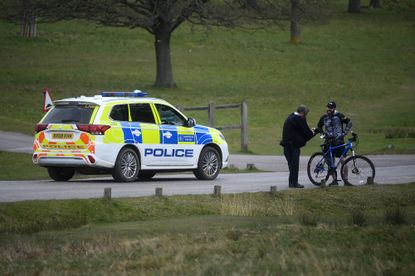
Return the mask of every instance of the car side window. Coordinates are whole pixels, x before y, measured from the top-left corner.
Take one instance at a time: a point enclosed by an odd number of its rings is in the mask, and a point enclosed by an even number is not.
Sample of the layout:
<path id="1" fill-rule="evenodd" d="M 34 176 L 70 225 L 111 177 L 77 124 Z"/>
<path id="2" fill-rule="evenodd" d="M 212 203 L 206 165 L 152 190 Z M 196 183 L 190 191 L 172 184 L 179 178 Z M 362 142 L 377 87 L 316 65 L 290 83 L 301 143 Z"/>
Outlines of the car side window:
<path id="1" fill-rule="evenodd" d="M 130 104 L 130 108 L 131 116 L 132 121 L 137 122 L 151 123 L 155 124 L 155 121 L 153 113 L 151 108 L 149 104 Z"/>
<path id="2" fill-rule="evenodd" d="M 184 117 L 174 109 L 169 106 L 164 105 L 160 104 L 156 104 L 156 107 L 159 114 L 160 118 L 162 124 L 175 125 L 183 126 L 187 123 Z"/>
<path id="3" fill-rule="evenodd" d="M 113 120 L 120 121 L 129 121 L 128 110 L 128 105 L 126 104 L 122 104 L 124 105 L 115 105 L 112 109 L 110 115 L 110 116 Z"/>

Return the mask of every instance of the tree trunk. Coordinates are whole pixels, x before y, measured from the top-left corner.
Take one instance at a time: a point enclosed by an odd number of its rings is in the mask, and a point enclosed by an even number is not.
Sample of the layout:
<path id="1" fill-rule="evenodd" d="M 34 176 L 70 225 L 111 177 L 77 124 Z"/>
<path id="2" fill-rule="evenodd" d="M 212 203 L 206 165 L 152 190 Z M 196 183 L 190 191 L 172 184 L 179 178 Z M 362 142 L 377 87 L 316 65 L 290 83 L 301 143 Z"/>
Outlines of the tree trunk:
<path id="1" fill-rule="evenodd" d="M 349 0 L 348 8 L 348 12 L 351 13 L 357 13 L 361 12 L 361 9 L 360 0 Z"/>
<path id="2" fill-rule="evenodd" d="M 30 39 L 35 38 L 36 38 L 37 32 L 37 22 L 36 17 L 33 13 L 29 11 L 30 12 L 25 12 L 22 18 L 21 23 L 21 33 L 22 37 Z"/>
<path id="3" fill-rule="evenodd" d="M 291 37 L 290 42 L 294 44 L 297 44 L 301 42 L 301 36 L 300 38 L 301 32 L 300 33 L 299 13 L 299 8 L 300 0 L 291 0 L 291 29 L 290 27 L 291 33 Z"/>
<path id="4" fill-rule="evenodd" d="M 381 8 L 380 0 L 370 0 L 369 8 L 370 7 L 377 8 Z"/>
<path id="5" fill-rule="evenodd" d="M 165 31 L 155 34 L 155 40 L 156 62 L 157 66 L 156 79 L 154 86 L 161 87 L 176 88 L 176 85 L 173 79 L 173 75 L 172 68 L 170 52 L 170 42 L 171 32 Z"/>

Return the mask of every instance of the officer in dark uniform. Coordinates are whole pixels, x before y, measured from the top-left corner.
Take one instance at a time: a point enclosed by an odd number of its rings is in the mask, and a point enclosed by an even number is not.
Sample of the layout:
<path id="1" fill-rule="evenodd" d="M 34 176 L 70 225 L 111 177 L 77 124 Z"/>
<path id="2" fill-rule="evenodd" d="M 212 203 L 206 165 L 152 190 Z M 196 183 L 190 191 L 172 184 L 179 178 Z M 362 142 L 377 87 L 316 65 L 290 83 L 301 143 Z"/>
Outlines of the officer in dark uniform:
<path id="1" fill-rule="evenodd" d="M 309 110 L 305 105 L 300 105 L 297 109 L 297 111 L 289 115 L 286 120 L 283 127 L 282 140 L 279 144 L 284 147 L 284 154 L 288 163 L 289 171 L 289 188 L 304 188 L 304 186 L 298 183 L 299 164 L 300 152 L 301 147 L 305 146 L 306 142 L 312 138 L 314 134 L 314 130 L 310 129 L 307 123 L 306 118 Z"/>

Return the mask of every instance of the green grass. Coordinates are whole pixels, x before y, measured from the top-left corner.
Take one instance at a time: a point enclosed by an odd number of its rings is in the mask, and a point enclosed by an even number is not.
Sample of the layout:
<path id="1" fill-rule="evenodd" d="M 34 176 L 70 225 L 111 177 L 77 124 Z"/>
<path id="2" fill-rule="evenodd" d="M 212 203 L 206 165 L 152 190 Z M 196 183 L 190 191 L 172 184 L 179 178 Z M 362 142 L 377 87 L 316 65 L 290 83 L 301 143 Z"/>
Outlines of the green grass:
<path id="1" fill-rule="evenodd" d="M 32 157 L 30 154 L 16 153 L 6 152 L 0 151 L 0 180 L 11 180 L 34 179 L 49 179 L 46 169 L 40 168 L 32 163 Z"/>
<path id="2" fill-rule="evenodd" d="M 185 275 L 274 274 L 294 275 L 303 274 L 357 274 L 362 275 L 373 274 L 412 275 L 415 271 L 415 255 L 413 251 L 415 240 L 413 233 L 415 220 L 415 184 L 401 185 L 386 185 L 349 188 L 336 188 L 288 191 L 278 192 L 275 196 L 265 193 L 225 195 L 221 198 L 206 196 L 185 196 L 115 199 L 110 202 L 99 200 L 33 201 L 0 204 L 0 274 L 151 274 Z M 365 217 L 365 224 L 352 224 L 357 208 Z M 399 217 L 389 210 L 399 210 L 406 222 L 396 223 L 389 219 Z"/>
<path id="3" fill-rule="evenodd" d="M 284 120 L 301 102 L 312 108 L 308 120 L 313 127 L 324 110 L 328 100 L 335 100 L 340 110 L 352 118 L 355 130 L 361 134 L 361 153 L 415 153 L 415 137 L 389 137 L 390 129 L 398 128 L 407 133 L 413 132 L 415 121 L 413 114 L 415 79 L 415 32 L 409 11 L 367 10 L 361 14 L 347 14 L 343 4 L 334 14 L 329 24 L 303 26 L 303 44 L 292 46 L 289 42 L 288 28 L 284 30 L 276 29 L 272 32 L 259 31 L 254 33 L 218 28 L 206 29 L 182 25 L 173 35 L 171 47 L 175 79 L 179 88 L 174 90 L 151 88 L 155 77 L 155 62 L 152 36 L 141 29 L 105 28 L 81 21 L 62 22 L 51 24 L 39 24 L 37 40 L 25 40 L 19 37 L 19 27 L 0 21 L 0 104 L 4 107 L 0 119 L 0 129 L 32 134 L 34 125 L 42 116 L 42 89 L 46 86 L 50 87 L 54 99 L 82 95 L 92 95 L 104 90 L 130 90 L 138 88 L 148 90 L 152 96 L 160 97 L 180 106 L 202 106 L 213 100 L 218 104 L 235 103 L 246 100 L 249 106 L 249 151 L 258 154 L 282 154 L 281 149 L 278 145 Z M 238 123 L 239 111 L 218 111 L 218 125 Z M 239 131 L 224 131 L 232 152 L 238 152 L 240 148 Z M 302 152 L 309 153 L 316 151 L 320 142 L 316 137 Z M 202 112 L 189 113 L 201 123 L 207 124 L 207 115 Z"/>

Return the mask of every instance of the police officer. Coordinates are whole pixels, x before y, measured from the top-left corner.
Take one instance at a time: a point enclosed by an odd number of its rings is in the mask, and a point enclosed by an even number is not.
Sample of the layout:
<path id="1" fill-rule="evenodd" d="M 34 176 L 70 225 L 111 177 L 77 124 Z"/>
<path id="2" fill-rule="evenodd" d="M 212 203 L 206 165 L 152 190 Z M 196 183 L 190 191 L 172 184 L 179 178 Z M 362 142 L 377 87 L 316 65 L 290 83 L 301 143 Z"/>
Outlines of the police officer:
<path id="1" fill-rule="evenodd" d="M 288 163 L 289 171 L 289 188 L 304 188 L 304 186 L 298 183 L 299 164 L 300 150 L 301 147 L 305 146 L 306 142 L 312 138 L 314 134 L 314 131 L 310 129 L 307 123 L 306 119 L 309 109 L 304 105 L 300 105 L 297 109 L 297 111 L 289 115 L 285 121 L 283 128 L 282 140 L 279 144 L 284 147 L 284 154 Z"/>
<path id="2" fill-rule="evenodd" d="M 333 100 L 327 103 L 327 109 L 326 113 L 322 115 L 317 125 L 317 132 L 323 132 L 323 128 L 326 135 L 326 140 L 327 144 L 324 150 L 325 151 L 327 150 L 329 145 L 335 146 L 339 145 L 344 144 L 344 136 L 350 131 L 352 127 L 352 123 L 351 119 L 347 117 L 342 113 L 338 112 L 336 109 L 336 104 Z M 340 157 L 344 149 L 345 148 L 341 147 L 333 151 L 334 157 Z M 338 185 L 337 180 L 331 185 Z"/>

